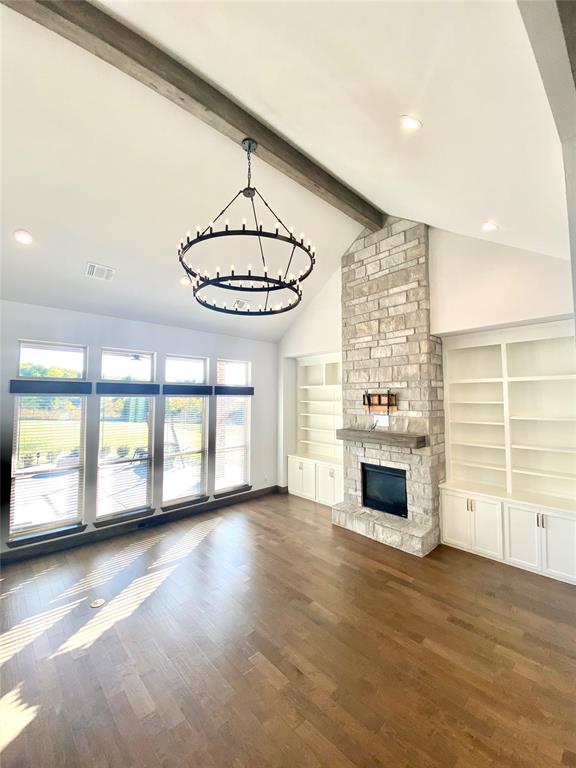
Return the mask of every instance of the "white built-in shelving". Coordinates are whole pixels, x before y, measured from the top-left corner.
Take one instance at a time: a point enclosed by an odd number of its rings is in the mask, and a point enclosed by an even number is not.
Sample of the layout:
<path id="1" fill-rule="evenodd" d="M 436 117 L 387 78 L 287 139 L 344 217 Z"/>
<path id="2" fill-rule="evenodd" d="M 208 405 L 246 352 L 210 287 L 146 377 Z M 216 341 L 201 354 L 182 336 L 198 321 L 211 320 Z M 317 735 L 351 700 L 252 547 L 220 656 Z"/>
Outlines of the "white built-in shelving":
<path id="1" fill-rule="evenodd" d="M 576 348 L 572 321 L 563 321 L 485 333 L 454 337 L 444 340 L 445 360 L 448 474 L 449 482 L 465 489 L 474 489 L 508 497 L 563 507 L 576 505 Z"/>
<path id="2" fill-rule="evenodd" d="M 341 362 L 335 354 L 297 359 L 297 455 L 315 459 L 341 463 L 342 453 L 342 442 L 336 439 L 336 430 L 342 426 L 342 403 Z"/>

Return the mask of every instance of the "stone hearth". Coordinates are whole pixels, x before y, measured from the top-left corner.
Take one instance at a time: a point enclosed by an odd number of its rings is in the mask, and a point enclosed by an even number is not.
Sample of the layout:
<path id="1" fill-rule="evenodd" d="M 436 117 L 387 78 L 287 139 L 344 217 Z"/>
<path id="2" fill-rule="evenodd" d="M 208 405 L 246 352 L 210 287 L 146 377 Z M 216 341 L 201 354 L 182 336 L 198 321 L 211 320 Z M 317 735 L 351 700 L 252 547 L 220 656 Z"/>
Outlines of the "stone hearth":
<path id="1" fill-rule="evenodd" d="M 430 334 L 430 312 L 428 270 L 428 235 L 426 226 L 415 222 L 390 218 L 386 227 L 376 233 L 360 235 L 344 256 L 342 263 L 343 370 L 344 501 L 333 508 L 333 523 L 368 537 L 418 556 L 424 556 L 439 543 L 439 484 L 444 478 L 444 428 L 441 341 Z M 363 462 L 399 468 L 407 472 L 408 520 L 362 507 L 361 466 Z M 389 389 L 398 394 L 398 412 L 390 414 L 389 431 L 427 436 L 425 447 L 375 442 L 374 437 L 345 431 L 370 429 L 372 417 L 362 407 L 362 394 L 367 390 L 372 393 L 385 392 Z"/>

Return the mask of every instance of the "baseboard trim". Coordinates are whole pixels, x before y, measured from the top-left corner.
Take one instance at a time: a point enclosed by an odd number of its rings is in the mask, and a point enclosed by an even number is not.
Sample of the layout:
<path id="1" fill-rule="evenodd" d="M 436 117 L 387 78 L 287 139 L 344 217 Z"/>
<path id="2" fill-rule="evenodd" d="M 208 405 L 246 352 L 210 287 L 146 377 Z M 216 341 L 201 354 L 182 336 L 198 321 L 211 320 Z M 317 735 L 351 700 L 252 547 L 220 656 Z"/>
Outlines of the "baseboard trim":
<path id="1" fill-rule="evenodd" d="M 115 525 L 61 538 L 51 540 L 30 546 L 22 546 L 17 549 L 2 553 L 2 563 L 6 564 L 32 558 L 98 542 L 110 538 L 121 535 L 125 535 L 141 529 L 153 527 L 175 521 L 183 518 L 206 513 L 268 495 L 282 493 L 278 485 L 272 486 L 211 500 L 204 503 L 195 503 L 168 511 L 160 511 L 156 514 L 124 523 L 120 522 Z"/>
<path id="2" fill-rule="evenodd" d="M 278 486 L 277 484 L 276 488 L 277 490 L 275 491 L 279 494 L 286 495 L 288 494 L 288 486 Z"/>

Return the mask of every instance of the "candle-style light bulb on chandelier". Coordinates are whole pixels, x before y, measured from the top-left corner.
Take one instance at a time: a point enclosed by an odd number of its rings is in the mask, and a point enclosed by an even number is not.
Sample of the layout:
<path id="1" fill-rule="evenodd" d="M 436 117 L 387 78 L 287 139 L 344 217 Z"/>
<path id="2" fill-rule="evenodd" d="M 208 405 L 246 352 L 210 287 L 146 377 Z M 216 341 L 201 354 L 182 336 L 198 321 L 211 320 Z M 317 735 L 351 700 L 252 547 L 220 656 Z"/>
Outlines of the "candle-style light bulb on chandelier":
<path id="1" fill-rule="evenodd" d="M 257 150 L 257 142 L 250 138 L 244 138 L 242 145 L 247 154 L 247 183 L 203 230 L 197 225 L 194 236 L 189 233 L 178 244 L 178 257 L 192 287 L 194 297 L 203 306 L 214 311 L 235 315 L 264 316 L 280 314 L 294 309 L 302 299 L 301 283 L 312 273 L 316 258 L 314 246 L 302 234 L 297 238 L 252 184 L 251 155 Z M 230 242 L 236 245 L 254 244 L 253 256 L 247 266 L 220 268 L 222 257 L 207 269 L 192 265 L 192 259 L 200 256 L 200 246 L 220 238 L 219 243 Z M 239 198 L 247 204 L 239 228 L 232 227 L 227 217 L 222 223 L 222 218 Z M 265 229 L 261 219 L 272 214 L 275 224 L 272 229 Z M 259 215 L 257 207 L 266 207 Z M 275 254 L 269 254 L 273 246 Z"/>

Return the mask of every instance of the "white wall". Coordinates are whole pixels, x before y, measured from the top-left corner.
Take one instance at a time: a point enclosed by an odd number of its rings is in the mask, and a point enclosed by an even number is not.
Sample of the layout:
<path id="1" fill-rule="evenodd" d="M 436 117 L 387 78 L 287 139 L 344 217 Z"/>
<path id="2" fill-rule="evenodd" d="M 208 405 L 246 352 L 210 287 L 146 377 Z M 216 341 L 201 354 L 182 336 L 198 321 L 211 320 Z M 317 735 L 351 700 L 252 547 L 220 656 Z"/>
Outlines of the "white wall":
<path id="1" fill-rule="evenodd" d="M 460 235 L 430 227 L 430 253 L 431 327 L 432 333 L 439 335 L 502 325 L 570 316 L 573 311 L 570 261 Z"/>
<path id="2" fill-rule="evenodd" d="M 215 382 L 216 358 L 247 360 L 252 363 L 252 381 L 256 392 L 252 399 L 251 482 L 254 490 L 276 485 L 277 411 L 278 391 L 277 376 L 278 356 L 276 343 L 245 339 L 167 326 L 26 304 L 4 301 L 1 305 L 1 419 L 2 459 L 9 457 L 13 424 L 13 396 L 8 394 L 9 380 L 16 377 L 18 362 L 18 343 L 19 339 L 41 341 L 83 344 L 88 347 L 88 381 L 100 380 L 100 350 L 103 346 L 156 352 L 157 382 L 163 382 L 164 357 L 167 353 L 210 357 L 211 384 Z M 154 497 L 154 505 L 158 505 L 158 499 Z"/>
<path id="3" fill-rule="evenodd" d="M 305 309 L 290 327 L 280 341 L 279 348 L 281 357 L 294 357 L 341 351 L 342 324 L 341 301 L 341 267 L 339 262 L 337 268 L 321 289 L 313 298 L 306 293 L 305 282 L 303 286 L 304 296 L 303 302 L 307 303 Z"/>

